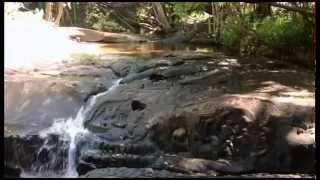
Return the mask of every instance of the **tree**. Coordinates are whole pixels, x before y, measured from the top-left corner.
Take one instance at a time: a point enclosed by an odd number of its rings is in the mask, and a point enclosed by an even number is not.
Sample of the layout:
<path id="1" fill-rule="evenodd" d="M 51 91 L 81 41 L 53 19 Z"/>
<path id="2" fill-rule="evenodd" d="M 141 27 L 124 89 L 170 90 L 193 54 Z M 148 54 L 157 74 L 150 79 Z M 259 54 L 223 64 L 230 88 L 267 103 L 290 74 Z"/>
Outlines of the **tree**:
<path id="1" fill-rule="evenodd" d="M 97 5 L 106 12 L 109 12 L 111 17 L 124 27 L 130 30 L 131 32 L 138 33 L 140 29 L 140 26 L 136 17 L 137 12 L 137 8 L 139 5 L 138 3 L 128 2 L 124 3 L 114 2 L 101 2 L 97 3 Z"/>
<path id="2" fill-rule="evenodd" d="M 257 3 L 255 8 L 255 12 L 260 19 L 261 17 L 261 19 L 267 16 L 270 16 L 271 14 L 271 7 L 270 3 Z"/>
<path id="3" fill-rule="evenodd" d="M 274 2 L 270 3 L 271 6 L 282 8 L 287 10 L 290 11 L 298 12 L 299 13 L 306 16 L 313 16 L 313 13 L 310 11 L 303 8 L 298 7 L 294 6 L 284 5 L 286 4 L 281 4 Z"/>
<path id="4" fill-rule="evenodd" d="M 61 18 L 62 18 L 63 14 L 64 10 L 63 12 L 65 4 L 64 2 L 58 2 L 57 4 L 58 8 L 58 12 L 57 16 L 55 20 L 55 24 L 58 26 L 59 26 Z"/>
<path id="5" fill-rule="evenodd" d="M 52 2 L 48 2 L 46 3 L 45 14 L 45 20 L 50 22 L 54 22 L 57 26 L 60 24 L 61 19 L 63 15 L 63 12 L 65 4 L 64 2 L 58 2 L 54 3 Z"/>
<path id="6" fill-rule="evenodd" d="M 161 3 L 159 2 L 153 2 L 152 4 L 155 16 L 156 19 L 161 26 L 163 28 L 164 32 L 169 32 L 173 29 L 172 28 L 166 16 L 163 8 Z"/>
<path id="7" fill-rule="evenodd" d="M 48 2 L 46 3 L 45 14 L 45 20 L 51 22 L 53 17 L 52 18 L 53 3 L 52 2 Z"/>

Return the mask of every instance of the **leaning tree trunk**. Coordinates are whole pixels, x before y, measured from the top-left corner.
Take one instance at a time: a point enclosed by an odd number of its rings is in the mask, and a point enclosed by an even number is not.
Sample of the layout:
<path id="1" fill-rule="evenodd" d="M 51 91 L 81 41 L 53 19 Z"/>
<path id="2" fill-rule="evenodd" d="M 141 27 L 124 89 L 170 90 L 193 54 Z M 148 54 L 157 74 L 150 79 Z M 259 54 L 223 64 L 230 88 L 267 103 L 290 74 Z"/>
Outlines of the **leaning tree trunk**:
<path id="1" fill-rule="evenodd" d="M 154 12 L 156 17 L 155 17 L 158 22 L 161 26 L 165 32 L 170 32 L 172 28 L 171 27 L 170 23 L 169 23 L 164 11 L 164 10 L 161 3 L 159 2 L 153 2 L 152 4 Z"/>
<path id="2" fill-rule="evenodd" d="M 55 25 L 59 26 L 60 22 L 61 19 L 63 15 L 64 5 L 65 5 L 64 2 L 58 2 L 57 7 L 58 5 L 58 12 L 57 16 L 55 20 Z"/>
<path id="3" fill-rule="evenodd" d="M 45 20 L 48 21 L 52 21 L 52 17 L 53 3 L 52 2 L 48 2 L 46 3 L 45 14 Z"/>
<path id="4" fill-rule="evenodd" d="M 316 38 L 317 40 L 316 35 L 316 28 L 315 24 L 313 24 L 312 33 L 312 45 L 311 49 L 312 57 L 312 61 L 311 63 L 313 67 L 317 67 L 315 66 L 316 64 Z M 316 19 L 315 18 L 316 14 L 316 10 L 315 6 L 316 5 L 312 6 L 314 16 L 312 18 L 312 22 L 316 23 Z"/>

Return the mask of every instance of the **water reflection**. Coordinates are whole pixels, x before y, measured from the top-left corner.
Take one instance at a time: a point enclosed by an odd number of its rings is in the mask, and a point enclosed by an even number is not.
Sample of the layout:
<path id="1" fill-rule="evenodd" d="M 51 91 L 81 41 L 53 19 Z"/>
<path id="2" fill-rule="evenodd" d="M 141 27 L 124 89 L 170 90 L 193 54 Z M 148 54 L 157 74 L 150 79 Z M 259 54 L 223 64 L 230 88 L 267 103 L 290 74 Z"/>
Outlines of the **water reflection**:
<path id="1" fill-rule="evenodd" d="M 165 53 L 177 51 L 194 52 L 212 52 L 216 51 L 216 48 L 212 46 L 201 45 L 193 44 L 173 44 L 151 43 L 110 43 L 106 44 L 100 43 L 102 44 L 97 44 L 97 52 L 100 54 L 110 54 L 129 55 L 136 56 L 151 57 L 155 57 Z"/>

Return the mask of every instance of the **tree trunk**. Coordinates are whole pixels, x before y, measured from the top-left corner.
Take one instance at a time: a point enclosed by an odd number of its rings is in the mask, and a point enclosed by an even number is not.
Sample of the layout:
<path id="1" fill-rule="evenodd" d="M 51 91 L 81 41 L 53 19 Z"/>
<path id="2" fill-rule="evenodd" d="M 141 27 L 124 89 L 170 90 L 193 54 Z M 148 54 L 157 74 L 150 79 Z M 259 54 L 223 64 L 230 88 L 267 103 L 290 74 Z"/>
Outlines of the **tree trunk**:
<path id="1" fill-rule="evenodd" d="M 212 22 L 212 24 L 209 24 L 209 26 L 211 30 L 209 33 L 212 34 L 214 34 L 214 21 L 213 17 L 214 11 L 214 4 L 212 1 L 211 5 L 211 9 L 212 17 L 209 18 L 209 22 L 213 21 Z"/>
<path id="2" fill-rule="evenodd" d="M 53 3 L 51 2 L 47 2 L 46 4 L 45 15 L 45 19 L 46 21 L 50 21 L 51 23 L 52 19 L 52 12 L 53 8 L 51 7 L 53 7 Z"/>
<path id="3" fill-rule="evenodd" d="M 77 7 L 75 3 L 76 2 L 71 2 L 71 9 L 73 13 L 72 18 L 73 16 L 72 21 L 74 25 L 77 25 L 77 12 L 76 14 L 77 8 L 76 10 Z"/>
<path id="4" fill-rule="evenodd" d="M 313 66 L 315 66 L 316 60 L 316 27 L 317 26 L 313 25 L 312 32 L 312 45 L 311 50 L 312 56 Z M 313 6 L 313 12 L 316 16 L 316 8 L 317 7 Z M 316 23 L 316 20 L 314 16 L 312 21 L 315 23 Z"/>
<path id="5" fill-rule="evenodd" d="M 216 41 L 219 42 L 220 42 L 221 38 L 222 31 L 222 27 L 223 21 L 222 22 L 223 10 L 223 6 L 221 5 L 220 4 L 217 8 L 216 18 L 217 20 L 217 28 Z"/>
<path id="6" fill-rule="evenodd" d="M 301 13 L 302 15 L 309 16 L 313 16 L 315 15 L 311 12 L 307 10 L 301 8 L 293 7 L 281 4 L 274 2 L 270 3 L 271 6 L 273 6 L 285 9 L 289 11 L 293 11 Z"/>
<path id="7" fill-rule="evenodd" d="M 152 2 L 153 9 L 155 14 L 156 19 L 161 26 L 165 32 L 170 32 L 171 28 L 172 30 L 170 23 L 169 23 L 164 11 L 164 10 L 161 3 L 159 2 Z"/>
<path id="8" fill-rule="evenodd" d="M 220 30 L 219 34 L 219 38 L 217 42 L 221 42 L 222 40 L 222 35 L 224 27 L 224 19 L 225 9 L 223 5 L 221 8 L 220 15 L 221 13 L 220 18 L 220 27 L 219 32 Z"/>
<path id="9" fill-rule="evenodd" d="M 215 36 L 215 40 L 217 40 L 217 28 L 218 22 L 217 18 L 218 14 L 217 11 L 217 7 L 215 4 L 212 8 L 213 22 L 213 31 Z"/>
<path id="10" fill-rule="evenodd" d="M 270 16 L 271 14 L 271 7 L 269 3 L 257 3 L 255 9 L 255 11 L 257 15 L 259 18 L 263 18 L 267 16 Z"/>
<path id="11" fill-rule="evenodd" d="M 61 19 L 61 24 L 65 25 L 69 25 L 73 26 L 74 23 L 72 19 L 72 14 L 71 10 L 72 12 L 71 2 L 70 4 L 66 4 L 65 9 L 64 7 L 64 11 L 63 15 L 64 13 L 62 20 Z"/>
<path id="12" fill-rule="evenodd" d="M 208 25 L 208 33 L 211 34 L 212 34 L 211 25 L 211 18 L 208 18 L 208 23 L 207 21 Z"/>
<path id="13" fill-rule="evenodd" d="M 129 29 L 130 29 L 131 32 L 135 32 L 136 34 L 137 30 L 137 29 L 131 25 L 128 19 L 120 14 L 113 11 L 112 13 L 114 18 L 115 17 L 120 23 L 121 23 L 126 27 Z"/>
<path id="14" fill-rule="evenodd" d="M 58 12 L 57 16 L 55 20 L 55 25 L 59 26 L 61 18 L 62 18 L 63 14 L 64 6 L 65 4 L 62 2 L 58 2 L 57 4 L 58 8 Z"/>

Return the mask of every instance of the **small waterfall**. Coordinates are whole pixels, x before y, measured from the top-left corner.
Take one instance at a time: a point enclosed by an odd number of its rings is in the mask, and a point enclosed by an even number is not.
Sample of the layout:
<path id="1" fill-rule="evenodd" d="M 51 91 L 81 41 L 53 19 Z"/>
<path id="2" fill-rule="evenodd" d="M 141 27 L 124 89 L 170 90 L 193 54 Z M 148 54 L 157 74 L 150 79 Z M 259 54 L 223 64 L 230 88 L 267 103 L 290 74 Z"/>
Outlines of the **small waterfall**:
<path id="1" fill-rule="evenodd" d="M 87 103 L 79 109 L 75 118 L 70 117 L 67 119 L 56 119 L 52 126 L 45 130 L 40 133 L 40 137 L 48 139 L 50 135 L 58 135 L 63 141 L 67 141 L 69 143 L 68 148 L 67 157 L 66 172 L 63 177 L 77 177 L 78 175 L 76 168 L 77 163 L 76 162 L 77 143 L 79 139 L 76 139 L 80 136 L 82 136 L 89 132 L 84 128 L 83 124 L 87 114 L 94 105 L 99 97 L 111 92 L 119 85 L 121 79 L 119 79 L 106 91 L 91 97 Z M 49 147 L 46 140 L 44 144 L 40 149 L 38 153 L 39 155 L 44 148 L 47 152 Z M 46 168 L 42 167 L 38 168 L 41 171 L 45 171 L 47 170 L 52 171 L 47 168 L 51 168 L 49 163 Z M 56 163 L 55 157 L 51 157 L 54 158 L 48 161 L 54 161 L 52 164 Z"/>

